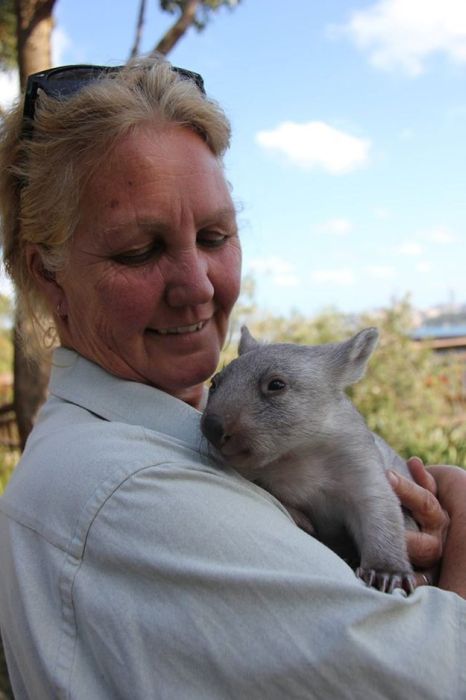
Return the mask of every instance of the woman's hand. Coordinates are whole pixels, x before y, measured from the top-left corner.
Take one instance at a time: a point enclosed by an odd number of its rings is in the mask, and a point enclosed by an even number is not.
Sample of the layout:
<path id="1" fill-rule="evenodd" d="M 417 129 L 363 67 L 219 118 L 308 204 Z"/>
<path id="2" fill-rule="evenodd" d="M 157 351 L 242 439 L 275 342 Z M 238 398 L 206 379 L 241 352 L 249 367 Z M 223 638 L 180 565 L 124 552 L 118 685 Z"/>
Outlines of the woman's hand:
<path id="1" fill-rule="evenodd" d="M 440 569 L 440 574 L 438 583 L 439 587 L 456 593 L 466 599 L 466 470 L 458 467 L 446 465 L 429 466 L 429 472 L 436 481 L 437 491 L 437 498 L 448 513 L 450 520 L 450 524 L 444 546 Z"/>
<path id="2" fill-rule="evenodd" d="M 448 531 L 450 520 L 448 513 L 437 498 L 437 484 L 433 476 L 424 466 L 420 458 L 412 457 L 407 463 L 414 481 L 390 471 L 387 475 L 394 490 L 403 506 L 408 509 L 420 527 L 419 531 L 406 530 L 406 537 L 408 554 L 416 573 L 417 585 L 423 585 L 435 583 L 436 577 L 436 569 L 441 559 Z"/>

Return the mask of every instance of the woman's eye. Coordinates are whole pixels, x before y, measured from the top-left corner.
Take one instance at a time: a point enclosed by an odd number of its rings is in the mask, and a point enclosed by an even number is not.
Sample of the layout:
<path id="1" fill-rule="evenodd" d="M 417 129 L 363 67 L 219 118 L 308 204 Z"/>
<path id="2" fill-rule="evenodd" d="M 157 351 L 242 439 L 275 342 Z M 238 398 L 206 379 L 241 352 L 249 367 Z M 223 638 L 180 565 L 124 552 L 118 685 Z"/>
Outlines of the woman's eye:
<path id="1" fill-rule="evenodd" d="M 211 248 L 217 248 L 222 246 L 226 240 L 227 240 L 228 236 L 219 232 L 215 231 L 202 231 L 198 233 L 197 240 L 198 244 L 204 247 Z"/>
<path id="2" fill-rule="evenodd" d="M 120 253 L 113 256 L 112 259 L 116 262 L 123 265 L 135 266 L 144 264 L 153 258 L 158 256 L 163 251 L 163 247 L 160 243 L 143 249 L 137 249 L 133 251 L 129 251 L 124 253 Z"/>

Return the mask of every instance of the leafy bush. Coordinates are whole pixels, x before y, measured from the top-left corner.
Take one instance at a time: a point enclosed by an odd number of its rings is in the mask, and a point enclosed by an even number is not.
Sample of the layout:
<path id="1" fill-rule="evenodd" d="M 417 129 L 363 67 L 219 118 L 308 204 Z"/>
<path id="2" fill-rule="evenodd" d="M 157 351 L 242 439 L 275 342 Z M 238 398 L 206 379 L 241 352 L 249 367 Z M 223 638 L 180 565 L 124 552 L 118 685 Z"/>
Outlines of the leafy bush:
<path id="1" fill-rule="evenodd" d="M 387 310 L 377 318 L 366 316 L 362 319 L 362 325 L 378 325 L 381 332 L 380 342 L 370 362 L 366 377 L 352 388 L 352 398 L 367 421 L 370 428 L 381 435 L 403 456 L 417 455 L 427 463 L 451 463 L 466 467 L 466 403 L 462 383 L 463 359 L 451 354 L 444 355 L 432 352 L 420 344 L 413 343 L 408 334 L 412 327 L 411 308 L 405 302 Z"/>
<path id="2" fill-rule="evenodd" d="M 7 484 L 12 472 L 18 461 L 20 456 L 19 450 L 13 450 L 6 448 L 0 446 L 0 495 L 2 494 Z"/>

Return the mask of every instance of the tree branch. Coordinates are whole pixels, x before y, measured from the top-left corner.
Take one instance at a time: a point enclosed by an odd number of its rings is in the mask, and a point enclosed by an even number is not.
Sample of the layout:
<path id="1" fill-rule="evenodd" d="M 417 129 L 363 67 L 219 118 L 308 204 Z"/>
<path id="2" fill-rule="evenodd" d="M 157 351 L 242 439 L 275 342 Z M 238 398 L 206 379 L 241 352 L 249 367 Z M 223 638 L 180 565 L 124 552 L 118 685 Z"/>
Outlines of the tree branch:
<path id="1" fill-rule="evenodd" d="M 200 0 L 187 0 L 182 12 L 179 18 L 160 40 L 154 49 L 152 53 L 159 53 L 165 55 L 169 53 L 180 39 L 194 22 L 196 16 L 196 12 L 200 4 Z"/>
<path id="2" fill-rule="evenodd" d="M 138 18 L 137 23 L 134 43 L 130 54 L 130 58 L 136 57 L 139 53 L 139 49 L 142 36 L 146 6 L 146 0 L 140 0 L 140 5 Z"/>

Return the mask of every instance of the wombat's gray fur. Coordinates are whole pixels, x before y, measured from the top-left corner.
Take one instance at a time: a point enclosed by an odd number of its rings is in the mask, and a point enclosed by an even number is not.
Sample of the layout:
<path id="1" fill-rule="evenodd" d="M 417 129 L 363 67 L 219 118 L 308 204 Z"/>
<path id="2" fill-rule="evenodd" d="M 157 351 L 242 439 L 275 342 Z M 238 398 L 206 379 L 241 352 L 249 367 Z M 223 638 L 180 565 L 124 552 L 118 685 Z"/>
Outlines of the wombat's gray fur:
<path id="1" fill-rule="evenodd" d="M 351 560 L 355 545 L 360 561 L 358 573 L 368 584 L 387 591 L 400 587 L 410 591 L 414 585 L 414 575 L 406 551 L 404 527 L 417 528 L 416 523 L 402 509 L 386 478 L 385 469 L 392 468 L 410 477 L 406 464 L 385 441 L 368 429 L 362 417 L 345 394 L 344 389 L 361 378 L 378 338 L 377 328 L 367 328 L 346 342 L 313 346 L 258 343 L 243 327 L 238 358 L 213 378 L 201 424 L 204 435 L 221 454 L 224 460 L 244 476 L 271 492 L 284 504 L 298 525 L 330 546 L 347 560 Z"/>

